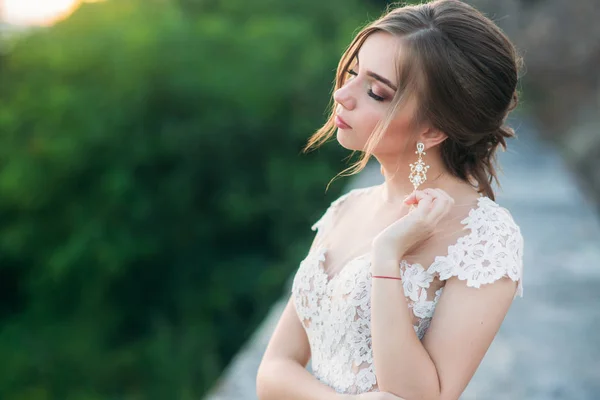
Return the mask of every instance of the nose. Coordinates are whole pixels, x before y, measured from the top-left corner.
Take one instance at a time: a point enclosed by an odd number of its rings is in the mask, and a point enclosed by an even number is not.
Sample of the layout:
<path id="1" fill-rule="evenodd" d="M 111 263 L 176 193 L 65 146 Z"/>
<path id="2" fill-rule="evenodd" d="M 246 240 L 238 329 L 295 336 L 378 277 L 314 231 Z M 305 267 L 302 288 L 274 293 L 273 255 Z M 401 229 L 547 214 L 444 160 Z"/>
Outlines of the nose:
<path id="1" fill-rule="evenodd" d="M 351 110 L 356 107 L 356 100 L 352 93 L 352 86 L 350 83 L 346 83 L 345 85 L 335 91 L 333 97 L 335 102 L 340 104 L 344 109 Z"/>

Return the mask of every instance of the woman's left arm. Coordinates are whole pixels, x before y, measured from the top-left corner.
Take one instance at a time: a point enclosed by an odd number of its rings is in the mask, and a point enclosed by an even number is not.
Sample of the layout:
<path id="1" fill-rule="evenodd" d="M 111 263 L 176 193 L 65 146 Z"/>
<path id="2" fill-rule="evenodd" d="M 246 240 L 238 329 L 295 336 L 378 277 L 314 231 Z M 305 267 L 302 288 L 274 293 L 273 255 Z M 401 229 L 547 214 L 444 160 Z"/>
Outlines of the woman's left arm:
<path id="1" fill-rule="evenodd" d="M 435 315 L 422 342 L 418 338 L 413 327 L 413 317 L 409 309 L 401 281 L 388 279 L 373 279 L 371 297 L 371 329 L 374 364 L 379 389 L 410 400 L 457 400 L 472 377 L 496 334 L 513 300 L 516 284 L 508 278 L 477 288 L 467 287 L 466 283 L 454 277 L 447 281 L 442 295 L 436 307 Z M 398 263 L 375 261 L 372 266 L 373 275 L 399 276 Z"/>
<path id="2" fill-rule="evenodd" d="M 409 400 L 457 400 L 472 377 L 497 333 L 515 295 L 516 283 L 508 278 L 502 278 L 491 284 L 486 284 L 478 288 L 468 287 L 467 282 L 451 276 L 446 282 L 427 333 L 421 342 L 413 329 L 413 315 L 408 306 L 401 280 L 373 278 L 371 292 L 371 329 L 374 364 L 379 389 Z M 416 205 L 416 209 L 387 228 L 374 239 L 371 266 L 371 274 L 400 278 L 399 265 L 405 254 L 416 245 L 429 238 L 439 222 L 455 204 L 452 198 L 439 189 L 416 190 L 405 202 Z"/>

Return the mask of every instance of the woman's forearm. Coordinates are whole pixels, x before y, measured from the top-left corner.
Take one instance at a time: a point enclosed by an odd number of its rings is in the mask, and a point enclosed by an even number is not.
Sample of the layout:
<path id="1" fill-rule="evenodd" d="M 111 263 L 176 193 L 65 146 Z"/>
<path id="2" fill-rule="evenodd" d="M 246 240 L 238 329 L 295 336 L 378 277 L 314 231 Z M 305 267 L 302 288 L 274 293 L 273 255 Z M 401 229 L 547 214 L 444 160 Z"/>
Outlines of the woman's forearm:
<path id="1" fill-rule="evenodd" d="M 371 296 L 371 328 L 374 363 L 379 389 L 410 400 L 415 399 L 439 399 L 439 381 L 434 363 L 414 332 L 413 323 L 405 296 L 401 280 L 373 278 Z M 388 261 L 382 262 L 374 260 L 371 268 L 373 275 L 380 275 L 400 277 L 400 273 L 397 262 Z"/>
<path id="2" fill-rule="evenodd" d="M 335 390 L 320 382 L 301 365 L 291 360 L 277 360 L 263 363 L 260 367 L 257 376 L 257 394 L 259 400 L 335 400 L 339 398 Z"/>

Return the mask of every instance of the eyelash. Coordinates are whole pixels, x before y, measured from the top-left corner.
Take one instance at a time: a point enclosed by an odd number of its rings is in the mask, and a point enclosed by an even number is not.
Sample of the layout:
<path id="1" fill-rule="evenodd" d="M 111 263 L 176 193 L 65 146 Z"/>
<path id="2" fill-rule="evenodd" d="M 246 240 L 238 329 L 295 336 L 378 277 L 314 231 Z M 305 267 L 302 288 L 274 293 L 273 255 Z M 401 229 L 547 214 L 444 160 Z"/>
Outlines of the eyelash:
<path id="1" fill-rule="evenodd" d="M 381 102 L 385 100 L 385 98 L 377 95 L 370 89 L 369 89 L 367 93 L 371 97 L 375 100 Z M 352 69 L 349 69 L 345 71 L 351 75 L 355 76 L 359 75 Z"/>

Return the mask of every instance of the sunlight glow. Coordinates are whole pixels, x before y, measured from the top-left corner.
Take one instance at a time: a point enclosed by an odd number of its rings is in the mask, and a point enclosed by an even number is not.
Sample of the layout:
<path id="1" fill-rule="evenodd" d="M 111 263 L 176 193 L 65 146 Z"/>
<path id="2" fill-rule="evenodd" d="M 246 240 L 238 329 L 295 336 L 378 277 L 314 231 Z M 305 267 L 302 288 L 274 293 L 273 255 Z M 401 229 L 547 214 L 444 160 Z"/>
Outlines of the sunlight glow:
<path id="1" fill-rule="evenodd" d="M 2 9 L 2 20 L 10 24 L 19 25 L 40 25 L 45 26 L 53 24 L 55 22 L 68 16 L 76 9 L 81 0 L 0 0 Z"/>

